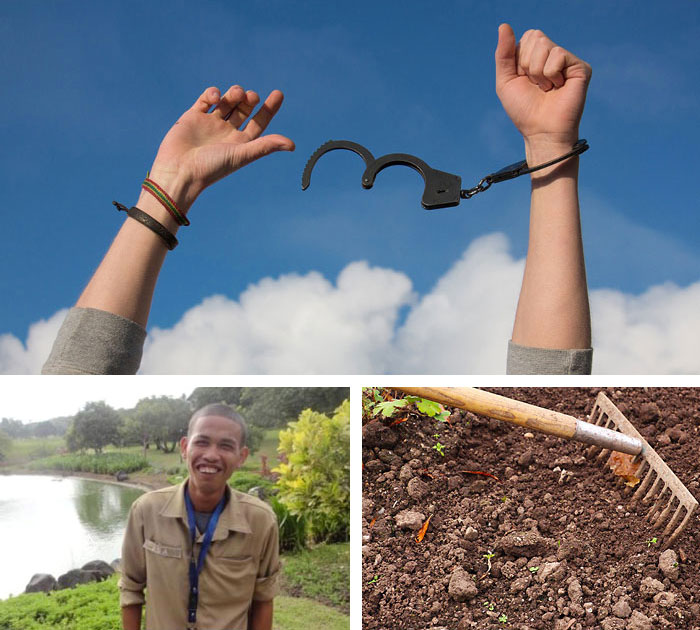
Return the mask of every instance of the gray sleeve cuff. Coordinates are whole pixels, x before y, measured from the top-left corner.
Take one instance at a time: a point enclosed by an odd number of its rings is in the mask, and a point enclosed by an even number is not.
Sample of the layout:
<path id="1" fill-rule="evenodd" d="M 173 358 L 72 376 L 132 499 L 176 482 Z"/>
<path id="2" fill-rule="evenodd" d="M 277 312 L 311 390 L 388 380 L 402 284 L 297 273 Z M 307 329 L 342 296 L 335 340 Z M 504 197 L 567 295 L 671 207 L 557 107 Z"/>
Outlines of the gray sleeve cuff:
<path id="1" fill-rule="evenodd" d="M 61 326 L 49 357 L 42 369 L 42 374 L 135 374 L 139 367 L 146 335 L 146 330 L 131 320 L 105 311 L 89 308 L 72 308 Z"/>
<path id="2" fill-rule="evenodd" d="M 593 349 L 556 349 L 538 348 L 519 345 L 509 340 L 507 364 L 507 374 L 552 374 L 585 375 L 591 374 Z"/>

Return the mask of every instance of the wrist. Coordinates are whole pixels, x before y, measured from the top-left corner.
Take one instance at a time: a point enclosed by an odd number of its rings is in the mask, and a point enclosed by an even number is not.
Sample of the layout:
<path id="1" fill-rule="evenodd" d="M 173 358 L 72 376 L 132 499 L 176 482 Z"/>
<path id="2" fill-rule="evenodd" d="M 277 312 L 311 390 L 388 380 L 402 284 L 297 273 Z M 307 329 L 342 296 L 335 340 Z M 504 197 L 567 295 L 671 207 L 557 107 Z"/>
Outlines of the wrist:
<path id="1" fill-rule="evenodd" d="M 192 180 L 183 176 L 172 170 L 160 167 L 154 164 L 149 172 L 148 177 L 167 193 L 175 203 L 178 209 L 186 216 L 188 212 L 201 190 L 197 189 Z"/>
<path id="2" fill-rule="evenodd" d="M 175 219 L 158 200 L 149 193 L 142 189 L 136 205 L 141 210 L 163 225 L 169 231 L 175 236 L 180 226 Z"/>
<path id="3" fill-rule="evenodd" d="M 570 134 L 548 135 L 541 134 L 536 136 L 524 137 L 526 159 L 528 166 L 533 167 L 553 160 L 570 152 L 578 140 L 578 136 Z M 550 181 L 559 176 L 577 177 L 579 160 L 577 154 L 563 161 L 546 168 L 531 173 L 531 181 L 536 182 Z"/>

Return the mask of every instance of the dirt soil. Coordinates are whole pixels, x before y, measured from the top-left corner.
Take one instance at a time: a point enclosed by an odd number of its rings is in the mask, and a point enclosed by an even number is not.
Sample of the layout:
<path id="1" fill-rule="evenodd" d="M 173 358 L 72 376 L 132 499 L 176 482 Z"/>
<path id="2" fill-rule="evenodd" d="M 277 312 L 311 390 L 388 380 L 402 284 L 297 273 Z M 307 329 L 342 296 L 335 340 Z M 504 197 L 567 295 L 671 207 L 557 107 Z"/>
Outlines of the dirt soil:
<path id="1" fill-rule="evenodd" d="M 700 630 L 700 517 L 697 511 L 681 536 L 664 553 L 660 530 L 654 530 L 644 519 L 647 508 L 629 506 L 631 491 L 620 477 L 585 457 L 586 445 L 544 435 L 459 410 L 453 410 L 447 424 L 414 411 L 394 414 L 409 419 L 398 424 L 363 413 L 363 629 L 456 630 L 496 628 L 574 630 L 589 628 L 608 630 Z M 650 443 L 695 497 L 700 499 L 700 388 L 607 388 L 602 390 Z M 497 388 L 489 391 L 585 419 L 601 388 Z M 431 520 L 421 543 L 415 538 L 429 516 Z M 461 471 L 481 471 L 497 476 L 498 480 Z M 387 397 L 403 395 L 380 390 Z"/>

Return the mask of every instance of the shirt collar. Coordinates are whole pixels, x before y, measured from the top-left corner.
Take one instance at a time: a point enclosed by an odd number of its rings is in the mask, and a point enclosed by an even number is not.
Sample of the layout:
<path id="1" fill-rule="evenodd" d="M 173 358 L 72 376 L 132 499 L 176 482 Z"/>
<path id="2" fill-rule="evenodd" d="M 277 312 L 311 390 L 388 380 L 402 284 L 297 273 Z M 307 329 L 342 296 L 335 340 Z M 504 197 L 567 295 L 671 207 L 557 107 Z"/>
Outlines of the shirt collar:
<path id="1" fill-rule="evenodd" d="M 240 507 L 240 502 L 227 484 L 225 491 L 227 496 L 227 502 L 222 512 L 216 527 L 212 540 L 221 540 L 228 537 L 228 531 L 236 531 L 241 533 L 250 534 L 252 530 L 244 512 Z M 184 480 L 177 488 L 160 512 L 162 516 L 174 518 L 181 518 L 186 525 L 188 522 L 185 500 L 185 489 L 188 479 Z"/>

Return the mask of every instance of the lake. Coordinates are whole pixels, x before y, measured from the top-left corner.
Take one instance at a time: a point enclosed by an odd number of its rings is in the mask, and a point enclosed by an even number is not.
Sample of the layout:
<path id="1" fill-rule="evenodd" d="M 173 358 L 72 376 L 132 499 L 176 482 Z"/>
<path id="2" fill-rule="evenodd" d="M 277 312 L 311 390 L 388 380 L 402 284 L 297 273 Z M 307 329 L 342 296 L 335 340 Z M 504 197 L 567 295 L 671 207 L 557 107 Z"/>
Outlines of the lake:
<path id="1" fill-rule="evenodd" d="M 110 563 L 121 555 L 121 545 L 130 506 L 144 491 L 120 485 L 76 478 L 24 475 L 0 475 L 0 538 L 2 542 L 0 582 L 0 599 L 22 593 L 34 573 L 50 573 L 56 578 L 69 570 L 79 568 L 89 561 L 99 559 Z"/>

